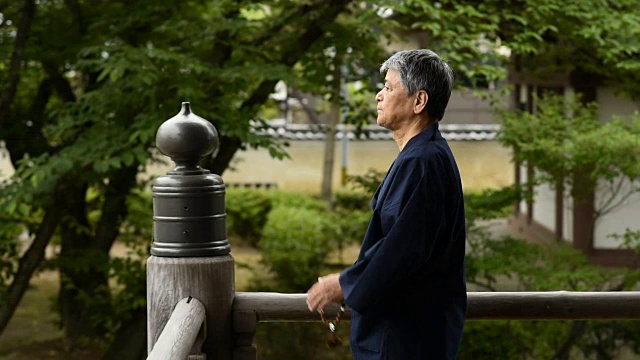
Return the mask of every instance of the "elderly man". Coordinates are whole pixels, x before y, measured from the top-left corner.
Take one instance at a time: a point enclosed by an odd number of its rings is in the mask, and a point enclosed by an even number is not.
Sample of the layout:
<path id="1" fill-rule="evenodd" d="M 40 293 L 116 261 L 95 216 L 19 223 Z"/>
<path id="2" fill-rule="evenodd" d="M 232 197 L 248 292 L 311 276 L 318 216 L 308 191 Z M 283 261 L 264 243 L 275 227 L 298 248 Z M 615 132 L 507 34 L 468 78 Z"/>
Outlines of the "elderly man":
<path id="1" fill-rule="evenodd" d="M 395 53 L 381 67 L 381 73 L 385 78 L 384 88 L 377 94 L 377 124 L 391 130 L 400 152 L 372 199 L 373 213 L 357 261 L 343 272 L 323 277 L 309 289 L 307 301 L 310 311 L 321 311 L 327 304 L 343 302 L 352 309 L 351 346 L 354 359 L 388 359 L 397 360 L 420 359 L 456 359 L 460 345 L 466 310 L 465 255 L 465 222 L 462 186 L 456 161 L 447 143 L 438 130 L 451 94 L 453 75 L 449 66 L 430 50 L 409 50 Z"/>

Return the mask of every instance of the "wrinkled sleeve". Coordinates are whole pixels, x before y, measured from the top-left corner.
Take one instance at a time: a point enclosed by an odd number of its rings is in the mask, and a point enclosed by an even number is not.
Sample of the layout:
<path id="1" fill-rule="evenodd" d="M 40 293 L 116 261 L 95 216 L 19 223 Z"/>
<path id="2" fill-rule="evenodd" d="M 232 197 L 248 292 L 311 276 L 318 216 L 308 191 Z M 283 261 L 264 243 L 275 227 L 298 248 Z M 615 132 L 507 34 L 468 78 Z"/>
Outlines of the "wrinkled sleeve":
<path id="1" fill-rule="evenodd" d="M 342 272 L 339 279 L 345 298 L 345 303 L 358 312 L 363 313 L 380 302 L 382 298 L 388 294 L 395 284 L 413 273 L 428 262 L 438 233 L 442 227 L 442 213 L 440 209 L 443 190 L 430 179 L 439 175 L 437 171 L 427 171 L 427 165 L 422 161 L 415 159 L 403 162 L 399 165 L 398 174 L 390 185 L 389 193 L 379 213 L 381 223 L 390 223 L 388 233 L 370 248 L 365 253 L 356 263 Z"/>

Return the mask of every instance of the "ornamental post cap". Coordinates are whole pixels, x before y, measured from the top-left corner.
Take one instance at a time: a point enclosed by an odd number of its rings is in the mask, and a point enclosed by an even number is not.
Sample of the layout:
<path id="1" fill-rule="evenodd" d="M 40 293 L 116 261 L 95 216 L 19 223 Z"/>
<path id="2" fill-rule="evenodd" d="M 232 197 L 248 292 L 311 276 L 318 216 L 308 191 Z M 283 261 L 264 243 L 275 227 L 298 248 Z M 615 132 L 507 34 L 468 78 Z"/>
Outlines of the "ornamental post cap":
<path id="1" fill-rule="evenodd" d="M 199 165 L 200 160 L 204 157 L 215 152 L 219 145 L 219 141 L 218 134 L 214 126 L 208 121 L 193 113 L 189 102 L 183 102 L 180 112 L 173 117 L 165 121 L 158 129 L 156 135 L 156 146 L 161 153 L 169 157 L 176 163 L 177 167 L 170 173 L 178 174 L 200 174 L 208 172 L 202 169 Z"/>

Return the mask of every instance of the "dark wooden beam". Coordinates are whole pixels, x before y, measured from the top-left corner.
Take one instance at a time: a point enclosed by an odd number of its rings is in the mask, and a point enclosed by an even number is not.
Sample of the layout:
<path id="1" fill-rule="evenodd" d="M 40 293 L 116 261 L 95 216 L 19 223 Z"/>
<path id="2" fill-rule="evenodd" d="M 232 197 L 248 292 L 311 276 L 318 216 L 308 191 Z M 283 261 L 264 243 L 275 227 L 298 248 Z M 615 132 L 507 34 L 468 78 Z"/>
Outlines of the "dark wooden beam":
<path id="1" fill-rule="evenodd" d="M 640 319 L 640 291 L 616 292 L 584 292 L 553 291 L 549 292 L 468 292 L 467 320 L 545 320 Z M 317 313 L 308 311 L 305 294 L 260 293 L 240 292 L 235 294 L 233 313 L 247 313 L 254 312 L 259 322 L 322 321 Z M 334 317 L 339 309 L 337 303 L 325 309 L 325 316 Z M 350 319 L 351 314 L 348 308 L 341 319 L 346 320 Z"/>

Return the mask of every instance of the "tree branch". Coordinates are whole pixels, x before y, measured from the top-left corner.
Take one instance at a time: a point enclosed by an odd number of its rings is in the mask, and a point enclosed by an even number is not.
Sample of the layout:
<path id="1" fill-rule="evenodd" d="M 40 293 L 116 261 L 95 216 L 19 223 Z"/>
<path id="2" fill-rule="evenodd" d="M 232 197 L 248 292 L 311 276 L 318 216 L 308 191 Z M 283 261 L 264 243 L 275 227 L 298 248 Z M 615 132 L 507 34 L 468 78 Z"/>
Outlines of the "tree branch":
<path id="1" fill-rule="evenodd" d="M 108 253 L 119 233 L 119 229 L 120 225 L 126 216 L 128 208 L 126 202 L 127 197 L 131 190 L 136 184 L 137 164 L 118 170 L 110 180 L 105 192 L 101 216 L 96 228 L 95 235 L 95 248 L 104 253 Z"/>
<path id="2" fill-rule="evenodd" d="M 253 46 L 258 47 L 263 46 L 265 43 L 273 38 L 273 34 L 278 34 L 284 27 L 296 22 L 300 19 L 314 12 L 321 10 L 322 6 L 325 6 L 326 1 L 320 1 L 312 5 L 302 5 L 296 9 L 286 17 L 280 17 L 281 21 L 280 21 L 272 26 L 267 30 L 263 32 L 263 36 L 259 37 L 253 41 Z"/>
<path id="3" fill-rule="evenodd" d="M 28 116 L 30 123 L 13 121 L 11 125 L 6 132 L 8 135 L 5 139 L 7 148 L 11 156 L 11 160 L 14 168 L 18 167 L 18 162 L 27 154 L 34 157 L 50 151 L 51 149 L 43 133 L 43 122 L 45 109 L 51 95 L 51 83 L 50 79 L 44 79 L 40 84 L 37 92 L 33 100 Z"/>
<path id="4" fill-rule="evenodd" d="M 65 5 L 70 9 L 71 13 L 78 26 L 78 30 L 81 35 L 85 35 L 87 27 L 86 26 L 83 15 L 80 5 L 77 0 L 64 0 Z"/>
<path id="5" fill-rule="evenodd" d="M 587 322 L 583 320 L 573 321 L 572 324 L 571 329 L 567 337 L 560 347 L 556 351 L 552 358 L 554 360 L 564 360 L 569 359 L 570 350 L 573 345 L 580 337 L 585 332 L 586 328 Z"/>
<path id="6" fill-rule="evenodd" d="M 325 8 L 318 15 L 306 24 L 299 24 L 304 31 L 299 37 L 284 46 L 279 58 L 281 64 L 291 67 L 297 63 L 301 56 L 307 52 L 315 42 L 325 34 L 324 26 L 333 22 L 338 15 L 344 10 L 351 0 L 333 0 L 324 2 Z M 227 168 L 236 151 L 239 149 L 242 144 L 238 138 L 233 138 L 225 139 L 221 136 L 221 141 L 220 146 L 221 152 L 211 163 L 208 168 L 214 173 L 219 174 Z M 250 97 L 246 99 L 240 107 L 240 110 L 249 110 L 248 113 L 255 114 L 260 106 L 267 100 L 279 80 L 263 80 L 253 92 Z M 229 148 L 224 148 L 226 142 Z"/>
<path id="7" fill-rule="evenodd" d="M 57 226 L 60 219 L 61 213 L 54 202 L 46 211 L 42 221 L 36 233 L 34 240 L 20 260 L 18 270 L 12 280 L 7 290 L 3 301 L 0 301 L 0 333 L 3 332 L 15 311 L 29 285 L 29 282 L 33 274 L 44 258 L 45 254 L 45 250 Z"/>
<path id="8" fill-rule="evenodd" d="M 20 77 L 20 67 L 24 60 L 24 50 L 30 34 L 33 19 L 35 15 L 35 0 L 25 0 L 21 13 L 22 17 L 18 26 L 16 35 L 15 44 L 11 57 L 8 74 L 7 83 L 5 87 L 0 94 L 0 129 L 9 117 L 9 111 L 15 97 Z"/>
<path id="9" fill-rule="evenodd" d="M 56 65 L 48 62 L 43 62 L 42 64 L 50 79 L 53 86 L 56 90 L 59 96 L 64 102 L 71 103 L 76 103 L 76 97 L 70 84 L 68 80 L 64 77 L 61 74 L 58 70 Z"/>
<path id="10" fill-rule="evenodd" d="M 298 100 L 303 109 L 307 115 L 312 124 L 321 124 L 322 122 L 316 110 L 304 102 L 305 96 L 301 91 L 295 88 L 292 88 L 291 95 Z"/>

